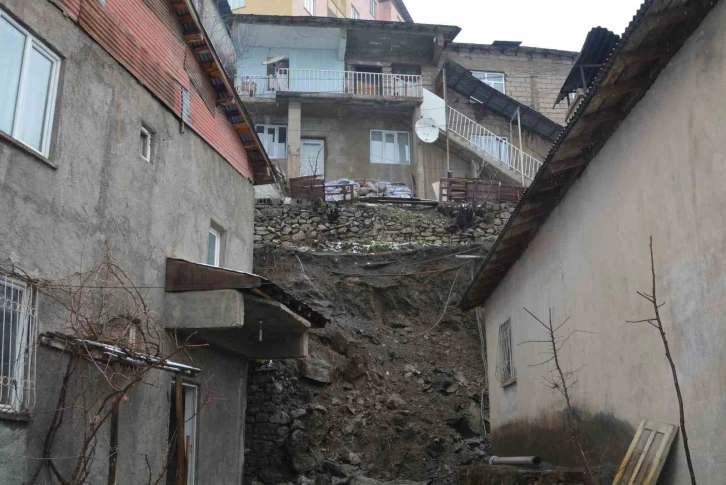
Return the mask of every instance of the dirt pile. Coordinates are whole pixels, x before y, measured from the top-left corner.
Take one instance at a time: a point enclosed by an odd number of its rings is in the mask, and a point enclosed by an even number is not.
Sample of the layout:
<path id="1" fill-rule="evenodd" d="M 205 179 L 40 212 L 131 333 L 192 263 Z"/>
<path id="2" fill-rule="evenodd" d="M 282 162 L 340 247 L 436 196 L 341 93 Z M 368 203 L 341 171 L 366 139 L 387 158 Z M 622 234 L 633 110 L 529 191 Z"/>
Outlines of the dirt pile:
<path id="1" fill-rule="evenodd" d="M 479 260 L 456 257 L 484 255 L 488 247 L 480 246 L 421 249 L 407 252 L 362 255 L 313 253 L 266 247 L 255 253 L 256 269 L 331 319 L 328 328 L 311 331 L 310 357 L 304 361 L 253 364 L 250 376 L 246 466 L 250 474 L 246 483 L 287 483 L 379 485 L 409 480 L 439 484 L 454 483 L 456 471 L 463 465 L 484 461 L 487 444 L 481 418 L 488 415 L 485 378 L 476 313 L 458 311 L 457 304 Z M 273 406 L 279 413 L 271 424 Z"/>

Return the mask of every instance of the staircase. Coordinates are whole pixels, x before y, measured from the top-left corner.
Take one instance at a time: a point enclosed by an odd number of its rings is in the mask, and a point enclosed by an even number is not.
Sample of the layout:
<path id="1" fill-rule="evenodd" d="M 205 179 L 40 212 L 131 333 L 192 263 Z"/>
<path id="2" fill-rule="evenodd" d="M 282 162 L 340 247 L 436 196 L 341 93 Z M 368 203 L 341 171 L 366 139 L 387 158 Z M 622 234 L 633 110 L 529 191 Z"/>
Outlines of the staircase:
<path id="1" fill-rule="evenodd" d="M 524 152 L 504 138 L 498 136 L 473 120 L 451 107 L 446 107 L 442 98 L 437 96 L 429 90 L 424 89 L 424 102 L 421 109 L 423 116 L 432 118 L 437 124 L 442 133 L 448 132 L 451 150 L 461 158 L 477 158 L 484 161 L 487 166 L 494 169 L 497 173 L 497 179 L 507 182 L 528 186 L 541 166 L 543 162 Z M 440 137 L 440 143 L 442 138 L 445 144 L 445 137 Z"/>

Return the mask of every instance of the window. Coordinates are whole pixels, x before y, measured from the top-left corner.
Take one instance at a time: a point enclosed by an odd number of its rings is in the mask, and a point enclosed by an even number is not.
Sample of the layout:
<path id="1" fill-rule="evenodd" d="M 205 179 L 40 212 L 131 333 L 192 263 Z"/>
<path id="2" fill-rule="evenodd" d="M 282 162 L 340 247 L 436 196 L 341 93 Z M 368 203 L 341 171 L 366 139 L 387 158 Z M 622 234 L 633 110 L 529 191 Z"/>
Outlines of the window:
<path id="1" fill-rule="evenodd" d="M 370 157 L 371 163 L 398 164 L 410 164 L 410 138 L 408 132 L 402 132 L 378 130 L 371 130 L 370 135 Z"/>
<path id="2" fill-rule="evenodd" d="M 245 0 L 229 0 L 229 5 L 232 10 L 245 7 Z"/>
<path id="3" fill-rule="evenodd" d="M 142 126 L 140 129 L 140 153 L 141 157 L 147 161 L 151 161 L 151 141 L 152 137 L 150 132 Z"/>
<path id="4" fill-rule="evenodd" d="M 221 240 L 221 231 L 214 228 L 210 228 L 208 234 L 207 255 L 207 259 L 206 264 L 213 266 L 220 266 Z"/>
<path id="5" fill-rule="evenodd" d="M 181 470 L 186 475 L 185 485 L 195 485 L 196 462 L 197 416 L 199 408 L 197 386 L 187 383 L 181 383 L 181 386 L 172 385 L 169 418 L 169 431 L 168 442 L 169 456 L 166 483 L 170 485 L 176 485 L 178 481 L 178 476 Z M 181 387 L 181 412 L 177 415 L 177 387 Z M 183 454 L 177 453 L 180 440 L 185 449 Z M 181 426 L 182 438 L 181 441 L 177 434 Z M 181 455 L 186 463 L 178 463 Z M 183 425 L 179 425 L 180 416 L 183 420 Z"/>
<path id="6" fill-rule="evenodd" d="M 376 0 L 370 0 L 370 12 L 375 19 L 377 14 L 377 9 L 378 1 Z"/>
<path id="7" fill-rule="evenodd" d="M 25 145 L 46 156 L 48 156 L 60 61 L 56 55 L 12 20 L 0 10 L 0 66 L 0 129 Z"/>
<path id="8" fill-rule="evenodd" d="M 473 76 L 502 93 L 505 94 L 505 77 L 504 73 L 498 73 L 479 71 L 471 71 Z"/>
<path id="9" fill-rule="evenodd" d="M 360 19 L 360 15 L 358 11 L 355 7 L 352 6 L 351 9 L 351 19 Z"/>
<path id="10" fill-rule="evenodd" d="M 315 0 L 305 0 L 305 8 L 310 14 L 311 15 L 315 15 Z"/>
<path id="11" fill-rule="evenodd" d="M 287 126 L 271 125 L 256 125 L 255 129 L 270 159 L 283 159 L 287 157 Z"/>
<path id="12" fill-rule="evenodd" d="M 36 328 L 35 321 L 36 314 L 34 297 L 32 288 L 22 281 L 0 274 L 0 411 L 17 412 L 29 409 L 34 399 L 34 377 Z"/>
<path id="13" fill-rule="evenodd" d="M 513 358 L 512 347 L 511 328 L 510 319 L 499 326 L 497 366 L 495 372 L 497 380 L 505 386 L 510 384 L 516 382 L 516 373 Z"/>

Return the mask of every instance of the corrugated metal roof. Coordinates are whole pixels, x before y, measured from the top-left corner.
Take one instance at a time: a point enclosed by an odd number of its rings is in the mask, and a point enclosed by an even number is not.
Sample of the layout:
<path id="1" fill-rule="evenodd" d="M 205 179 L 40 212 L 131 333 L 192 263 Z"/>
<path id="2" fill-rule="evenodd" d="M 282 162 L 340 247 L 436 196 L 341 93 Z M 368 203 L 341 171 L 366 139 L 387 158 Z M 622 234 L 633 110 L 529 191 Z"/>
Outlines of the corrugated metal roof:
<path id="1" fill-rule="evenodd" d="M 590 90 L 555 143 L 544 163 L 512 214 L 461 300 L 460 308 L 470 309 L 483 304 L 523 253 L 540 228 L 590 162 L 655 81 L 662 70 L 719 0 L 646 0 L 641 6 L 608 60 L 598 74 Z"/>
<path id="2" fill-rule="evenodd" d="M 608 58 L 613 49 L 620 39 L 618 35 L 603 27 L 594 27 L 588 34 L 579 55 L 560 92 L 554 104 L 555 106 L 570 93 L 574 92 L 579 88 L 588 88 L 596 76 L 602 65 Z"/>
<path id="3" fill-rule="evenodd" d="M 533 109 L 519 102 L 513 98 L 493 88 L 477 78 L 468 70 L 454 61 L 448 60 L 445 65 L 447 87 L 465 96 L 474 98 L 486 108 L 508 120 L 514 116 L 518 107 L 520 111 L 520 117 L 523 128 L 548 140 L 555 141 L 563 126 L 557 123 Z"/>
<path id="4" fill-rule="evenodd" d="M 412 23 L 414 22 L 412 17 L 406 7 L 403 1 L 404 0 L 392 0 L 395 5 L 396 8 L 406 22 Z"/>

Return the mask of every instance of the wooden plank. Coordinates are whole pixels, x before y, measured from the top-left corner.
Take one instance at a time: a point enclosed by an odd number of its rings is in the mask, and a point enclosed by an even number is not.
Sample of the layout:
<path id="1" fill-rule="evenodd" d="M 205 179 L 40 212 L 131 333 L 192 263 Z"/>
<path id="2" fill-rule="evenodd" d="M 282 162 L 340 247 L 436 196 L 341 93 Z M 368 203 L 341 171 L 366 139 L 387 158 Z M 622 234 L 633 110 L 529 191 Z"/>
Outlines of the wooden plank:
<path id="1" fill-rule="evenodd" d="M 638 78 L 632 80 L 619 82 L 616 84 L 612 84 L 601 86 L 598 90 L 597 95 L 603 98 L 618 96 L 625 94 L 628 94 L 642 90 L 647 89 L 652 82 L 648 79 Z"/>
<path id="2" fill-rule="evenodd" d="M 192 43 L 202 41 L 203 39 L 201 32 L 196 32 L 194 33 L 184 34 L 184 39 L 185 43 Z"/>
<path id="3" fill-rule="evenodd" d="M 643 419 L 639 426 L 614 480 L 612 485 L 656 485 L 657 481 L 676 435 L 678 428 L 673 425 Z"/>

